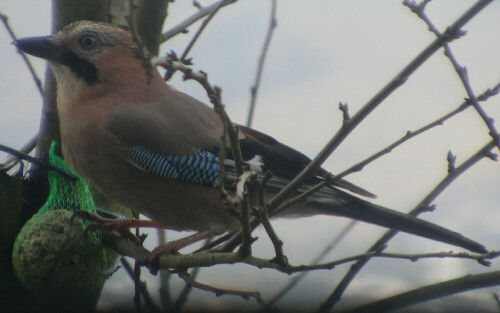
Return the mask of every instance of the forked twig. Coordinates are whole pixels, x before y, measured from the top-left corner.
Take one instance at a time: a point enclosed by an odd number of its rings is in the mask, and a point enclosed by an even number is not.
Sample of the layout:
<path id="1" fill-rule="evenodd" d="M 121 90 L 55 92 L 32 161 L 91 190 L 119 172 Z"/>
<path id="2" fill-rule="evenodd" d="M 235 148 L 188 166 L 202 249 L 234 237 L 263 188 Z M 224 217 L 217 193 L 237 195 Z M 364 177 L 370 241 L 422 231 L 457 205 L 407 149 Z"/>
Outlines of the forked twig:
<path id="1" fill-rule="evenodd" d="M 461 28 L 464 25 L 483 8 L 493 0 L 482 0 L 477 3 L 470 9 L 451 26 L 447 30 L 444 35 L 439 37 L 433 42 L 417 56 L 381 90 L 371 99 L 353 116 L 349 120 L 345 121 L 339 130 L 315 158 L 309 164 L 302 172 L 298 175 L 268 203 L 268 208 L 271 213 L 284 200 L 290 196 L 308 179 L 312 176 L 321 165 L 357 126 L 384 100 L 394 91 L 402 85 L 413 72 L 418 68 L 445 43 L 449 42 L 455 39 Z"/>
<path id="2" fill-rule="evenodd" d="M 11 154 L 3 164 L 0 164 L 0 171 L 8 171 L 17 165 L 21 160 L 21 158 Z M 35 148 L 37 143 L 38 138 L 38 134 L 34 136 L 23 146 L 17 152 L 23 153 L 27 155 L 32 152 Z"/>
<path id="3" fill-rule="evenodd" d="M 185 61 L 188 54 L 201 34 L 208 24 L 224 4 L 224 1 L 220 1 L 216 7 L 214 9 L 202 23 L 198 30 L 188 44 L 180 58 L 181 61 Z"/>
<path id="4" fill-rule="evenodd" d="M 484 146 L 468 159 L 459 166 L 455 168 L 454 172 L 448 174 L 427 196 L 408 213 L 409 215 L 416 216 L 423 212 L 421 208 L 427 208 L 441 192 L 445 190 L 453 181 L 479 161 L 486 157 L 491 158 L 492 156 L 490 150 L 496 145 L 492 140 L 486 145 Z M 339 301 L 341 296 L 346 289 L 357 274 L 371 258 L 367 257 L 357 261 L 356 263 L 352 265 L 341 281 L 327 299 L 323 303 L 319 309 L 320 312 L 327 312 Z M 372 245 L 367 251 L 375 251 L 386 245 L 398 232 L 397 230 L 389 230 Z"/>
<path id="5" fill-rule="evenodd" d="M 468 74 L 467 69 L 459 64 L 451 49 L 447 43 L 443 45 L 445 52 L 445 56 L 449 59 L 458 75 L 468 95 L 467 101 L 473 106 L 485 123 L 489 130 L 489 134 L 494 140 L 496 145 L 500 150 L 500 136 L 494 124 L 494 119 L 489 116 L 479 103 L 471 86 Z M 406 0 L 402 3 L 407 6 L 421 19 L 425 22 L 431 32 L 435 34 L 438 38 L 442 35 L 427 16 L 424 11 L 425 3 L 424 1 L 423 5 L 418 5 L 413 1 Z"/>
<path id="6" fill-rule="evenodd" d="M 263 301 L 259 292 L 249 292 L 218 288 L 208 285 L 200 283 L 196 281 L 185 271 L 180 271 L 176 274 L 181 278 L 188 284 L 198 289 L 207 291 L 215 293 L 216 296 L 227 295 L 234 295 L 242 297 L 244 299 L 248 300 L 249 298 L 253 298 L 259 302 Z"/>
<path id="7" fill-rule="evenodd" d="M 370 258 L 387 258 L 405 260 L 413 262 L 423 259 L 434 258 L 447 258 L 466 259 L 475 261 L 484 266 L 489 266 L 491 262 L 489 260 L 494 259 L 499 257 L 500 251 L 492 251 L 484 254 L 456 253 L 449 251 L 413 254 L 408 254 L 386 253 L 382 251 L 386 246 L 378 246 L 376 250 L 346 257 L 323 263 L 307 265 L 290 265 L 286 267 L 276 263 L 274 259 L 264 259 L 253 256 L 242 257 L 240 253 L 197 253 L 180 255 L 178 254 L 169 254 L 160 256 L 158 262 L 159 269 L 166 269 L 183 270 L 194 267 L 208 267 L 219 264 L 246 264 L 261 269 L 274 269 L 287 274 L 298 273 L 306 271 L 319 270 L 330 270 L 340 265 Z M 143 247 L 134 243 L 127 239 L 119 236 L 115 231 L 105 234 L 105 245 L 113 249 L 120 254 L 132 258 L 144 266 L 146 257 L 151 253 Z"/>
<path id="8" fill-rule="evenodd" d="M 177 35 L 181 33 L 185 33 L 187 28 L 188 27 L 196 22 L 201 19 L 210 14 L 215 10 L 217 10 L 222 7 L 236 2 L 236 0 L 219 0 L 219 1 L 210 5 L 197 10 L 197 12 L 186 19 L 177 25 L 171 28 L 162 34 L 161 42 L 164 42 Z"/>

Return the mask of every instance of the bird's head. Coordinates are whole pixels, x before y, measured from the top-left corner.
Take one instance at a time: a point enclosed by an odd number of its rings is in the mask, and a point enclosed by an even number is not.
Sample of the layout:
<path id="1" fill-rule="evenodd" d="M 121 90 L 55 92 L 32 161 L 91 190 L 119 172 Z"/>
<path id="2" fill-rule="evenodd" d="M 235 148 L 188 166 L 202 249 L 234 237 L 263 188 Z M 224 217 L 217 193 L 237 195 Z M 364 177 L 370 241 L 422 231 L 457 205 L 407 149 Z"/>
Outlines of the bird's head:
<path id="1" fill-rule="evenodd" d="M 49 61 L 58 83 L 58 89 L 62 88 L 75 91 L 79 86 L 86 87 L 98 86 L 110 88 L 117 87 L 122 88 L 134 77 L 134 81 L 138 79 L 146 81 L 146 74 L 140 75 L 146 71 L 144 63 L 139 57 L 138 48 L 130 33 L 120 28 L 109 24 L 85 21 L 79 21 L 68 25 L 59 32 L 50 36 L 22 38 L 14 42 L 17 48 L 31 55 L 45 59 Z"/>

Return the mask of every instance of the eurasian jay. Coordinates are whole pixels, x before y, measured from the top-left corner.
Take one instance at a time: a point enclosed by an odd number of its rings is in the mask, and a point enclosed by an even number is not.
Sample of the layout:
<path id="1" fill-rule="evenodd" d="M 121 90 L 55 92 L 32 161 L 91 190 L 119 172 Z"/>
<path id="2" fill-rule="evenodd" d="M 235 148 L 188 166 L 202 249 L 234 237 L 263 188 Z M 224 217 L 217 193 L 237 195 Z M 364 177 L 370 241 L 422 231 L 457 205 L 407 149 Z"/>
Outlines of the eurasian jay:
<path id="1" fill-rule="evenodd" d="M 240 228 L 239 220 L 225 208 L 224 200 L 217 185 L 220 165 L 219 156 L 222 146 L 221 136 L 223 132 L 221 120 L 213 109 L 188 95 L 178 91 L 168 85 L 157 70 L 145 67 L 138 55 L 138 46 L 129 32 L 109 24 L 81 21 L 70 24 L 54 36 L 22 38 L 13 43 L 22 51 L 48 60 L 57 81 L 57 104 L 63 155 L 70 167 L 104 194 L 121 204 L 175 230 L 194 230 L 207 233 L 218 234 Z M 482 253 L 487 251 L 482 245 L 459 234 L 434 224 L 367 202 L 340 189 L 346 189 L 366 196 L 370 193 L 341 179 L 335 186 L 328 186 L 306 198 L 303 202 L 283 212 L 283 215 L 305 215 L 322 214 L 343 216 L 433 239 Z M 270 169 L 275 177 L 274 183 L 268 186 L 266 192 L 275 193 L 302 170 L 310 161 L 305 155 L 260 132 L 237 124 L 239 131 L 239 139 L 243 157 L 259 175 Z M 234 162 L 230 162 L 232 155 L 228 153 L 224 164 L 226 173 L 234 173 Z M 318 182 L 329 174 L 321 168 L 309 183 Z M 255 195 L 250 194 L 250 198 L 255 205 Z"/>

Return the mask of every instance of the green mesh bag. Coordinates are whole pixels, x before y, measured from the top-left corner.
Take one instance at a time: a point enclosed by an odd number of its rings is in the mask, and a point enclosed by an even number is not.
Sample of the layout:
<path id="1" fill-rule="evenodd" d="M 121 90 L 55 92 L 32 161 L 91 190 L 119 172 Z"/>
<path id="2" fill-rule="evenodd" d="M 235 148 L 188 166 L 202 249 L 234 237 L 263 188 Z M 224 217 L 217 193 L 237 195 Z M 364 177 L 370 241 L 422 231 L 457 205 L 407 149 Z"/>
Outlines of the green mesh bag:
<path id="1" fill-rule="evenodd" d="M 79 210 L 84 210 L 95 213 L 96 207 L 88 187 L 81 177 L 77 176 L 76 180 L 69 179 L 55 171 L 49 171 L 48 176 L 50 188 L 48 199 L 38 212 L 23 226 L 15 241 L 12 256 L 12 261 L 15 274 L 24 287 L 39 301 L 43 311 L 73 311 L 78 308 L 85 312 L 95 310 L 102 288 L 107 277 L 106 270 L 109 266 L 100 233 L 85 233 L 84 229 L 89 223 L 76 218 L 70 223 L 73 213 Z M 72 172 L 62 158 L 58 156 L 59 146 L 54 142 L 50 150 L 49 157 L 50 163 L 69 172 Z"/>
<path id="2" fill-rule="evenodd" d="M 88 186 L 81 177 L 73 173 L 63 159 L 59 155 L 61 154 L 59 144 L 53 141 L 49 153 L 49 159 L 51 164 L 66 171 L 71 173 L 77 177 L 76 182 L 66 178 L 56 171 L 49 171 L 48 176 L 50 190 L 48 198 L 46 202 L 36 214 L 42 214 L 49 211 L 64 209 L 73 212 L 80 210 L 85 210 L 96 214 L 96 207 L 94 203 L 93 198 Z"/>

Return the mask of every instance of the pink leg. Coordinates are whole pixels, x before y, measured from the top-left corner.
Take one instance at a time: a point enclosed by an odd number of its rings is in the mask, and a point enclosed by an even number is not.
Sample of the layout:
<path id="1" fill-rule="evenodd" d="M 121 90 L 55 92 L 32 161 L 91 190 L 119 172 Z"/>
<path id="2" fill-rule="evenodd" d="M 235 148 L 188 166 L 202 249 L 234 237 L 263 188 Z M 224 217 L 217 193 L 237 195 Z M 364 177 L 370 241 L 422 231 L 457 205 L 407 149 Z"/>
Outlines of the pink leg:
<path id="1" fill-rule="evenodd" d="M 137 243 L 140 243 L 140 240 L 127 229 L 134 227 L 145 227 L 161 229 L 168 229 L 167 227 L 154 221 L 148 220 L 144 220 L 124 218 L 113 219 L 100 217 L 99 215 L 87 211 L 81 210 L 74 213 L 70 220 L 70 224 L 76 216 L 91 222 L 93 223 L 86 227 L 85 232 L 91 231 L 104 230 L 114 230 L 118 232 L 123 236 Z"/>

